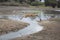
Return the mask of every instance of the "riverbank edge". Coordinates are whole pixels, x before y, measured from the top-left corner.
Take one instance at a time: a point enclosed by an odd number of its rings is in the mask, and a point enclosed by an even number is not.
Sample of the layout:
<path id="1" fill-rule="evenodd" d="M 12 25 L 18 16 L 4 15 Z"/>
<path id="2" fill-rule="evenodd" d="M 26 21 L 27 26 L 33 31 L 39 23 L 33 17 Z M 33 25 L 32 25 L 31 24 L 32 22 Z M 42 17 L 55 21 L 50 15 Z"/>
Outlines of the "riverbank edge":
<path id="1" fill-rule="evenodd" d="M 0 19 L 0 35 L 2 35 L 7 34 L 11 32 L 15 32 L 24 28 L 28 26 L 29 24 L 24 22 L 11 20 L 4 19 Z"/>

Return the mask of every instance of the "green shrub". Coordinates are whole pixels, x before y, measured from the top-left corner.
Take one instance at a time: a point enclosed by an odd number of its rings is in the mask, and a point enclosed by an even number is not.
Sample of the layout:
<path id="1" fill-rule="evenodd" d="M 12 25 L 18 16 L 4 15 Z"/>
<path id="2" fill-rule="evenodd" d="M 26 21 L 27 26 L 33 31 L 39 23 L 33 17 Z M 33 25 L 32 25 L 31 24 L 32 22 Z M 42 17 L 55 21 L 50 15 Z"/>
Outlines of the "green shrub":
<path id="1" fill-rule="evenodd" d="M 34 6 L 44 5 L 44 3 L 42 2 L 32 2 L 31 5 Z"/>

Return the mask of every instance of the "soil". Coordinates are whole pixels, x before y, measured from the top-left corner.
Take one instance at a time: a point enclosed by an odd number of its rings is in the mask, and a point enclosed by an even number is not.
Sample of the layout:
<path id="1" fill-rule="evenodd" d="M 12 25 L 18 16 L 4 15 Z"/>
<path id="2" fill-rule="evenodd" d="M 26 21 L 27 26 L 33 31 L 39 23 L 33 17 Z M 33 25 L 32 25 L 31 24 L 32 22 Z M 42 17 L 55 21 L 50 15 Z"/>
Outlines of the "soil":
<path id="1" fill-rule="evenodd" d="M 7 34 L 8 33 L 17 31 L 28 26 L 30 24 L 26 23 L 19 21 L 15 21 L 7 19 L 0 19 L 0 35 Z"/>
<path id="2" fill-rule="evenodd" d="M 14 15 L 12 14 L 17 15 L 19 15 L 22 10 L 44 10 L 42 11 L 47 10 L 60 10 L 60 8 L 55 8 L 43 7 L 26 7 L 22 6 L 24 7 L 18 6 L 0 6 L 0 15 L 12 15 L 10 14 Z M 24 12 L 23 11 L 23 13 L 24 13 Z"/>
<path id="3" fill-rule="evenodd" d="M 43 26 L 44 26 L 44 29 L 41 31 L 37 33 L 26 36 L 20 37 L 13 39 L 11 40 L 60 40 L 60 22 L 54 21 L 42 21 L 38 23 Z"/>
<path id="4" fill-rule="evenodd" d="M 26 36 L 20 37 L 13 39 L 11 40 L 60 40 L 60 21 L 43 21 L 39 22 L 39 26 L 40 25 L 44 26 L 44 29 L 41 31 L 37 33 Z M 15 31 L 17 29 L 21 29 L 27 26 L 25 24 L 27 23 L 23 23 L 19 22 L 21 23 L 15 21 L 7 20 L 3 19 L 5 20 L 1 19 L 3 20 L 0 20 L 0 26 L 1 24 L 0 28 L 1 26 L 0 31 L 0 35 L 8 33 L 12 31 Z M 13 15 L 18 14 L 19 14 L 21 10 L 60 10 L 60 8 L 54 8 L 56 9 L 52 8 L 48 8 L 50 7 L 46 8 L 40 7 L 41 8 L 36 8 L 22 7 L 15 7 L 11 6 L 13 7 L 6 6 L 2 6 L 4 7 L 0 6 L 0 13 L 1 15 L 5 15 L 10 14 L 8 15 L 13 14 L 11 15 L 15 14 Z"/>

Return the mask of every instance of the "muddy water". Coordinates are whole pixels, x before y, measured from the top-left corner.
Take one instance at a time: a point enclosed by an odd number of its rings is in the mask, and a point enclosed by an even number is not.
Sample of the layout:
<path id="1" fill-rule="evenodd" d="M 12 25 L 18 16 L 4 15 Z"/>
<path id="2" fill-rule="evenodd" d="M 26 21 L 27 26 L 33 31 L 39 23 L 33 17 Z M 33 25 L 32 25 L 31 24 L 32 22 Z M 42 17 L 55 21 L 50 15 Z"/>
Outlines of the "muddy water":
<path id="1" fill-rule="evenodd" d="M 20 17 L 22 16 L 18 16 L 14 15 L 13 16 L 11 15 L 7 15 L 5 16 L 1 16 L 1 18 L 5 19 L 3 18 L 8 19 L 9 19 L 13 20 L 26 22 L 30 24 L 30 25 L 23 29 L 16 32 L 14 32 L 3 35 L 0 36 L 0 40 L 7 40 L 12 39 L 17 37 L 21 37 L 27 35 L 35 33 L 40 31 L 43 30 L 43 27 L 39 25 L 38 24 L 36 20 L 39 18 L 37 16 L 33 21 L 30 17 L 24 18 L 21 19 Z"/>

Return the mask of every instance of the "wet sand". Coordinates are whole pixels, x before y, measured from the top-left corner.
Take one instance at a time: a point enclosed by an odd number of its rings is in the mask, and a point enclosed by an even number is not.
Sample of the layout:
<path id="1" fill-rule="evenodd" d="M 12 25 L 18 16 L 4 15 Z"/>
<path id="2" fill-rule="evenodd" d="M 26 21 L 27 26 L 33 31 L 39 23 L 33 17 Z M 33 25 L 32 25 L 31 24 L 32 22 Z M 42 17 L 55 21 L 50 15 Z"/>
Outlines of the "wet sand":
<path id="1" fill-rule="evenodd" d="M 60 22 L 56 21 L 43 21 L 38 23 L 43 26 L 44 26 L 44 30 L 37 33 L 26 36 L 20 37 L 13 39 L 11 40 L 60 40 Z"/>
<path id="2" fill-rule="evenodd" d="M 15 21 L 7 19 L 0 19 L 0 35 L 7 34 L 8 33 L 17 31 L 28 26 L 30 24 L 23 22 L 19 21 Z"/>

